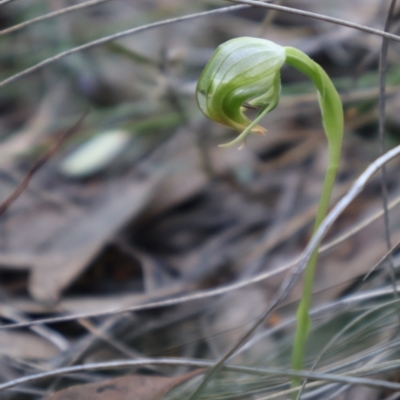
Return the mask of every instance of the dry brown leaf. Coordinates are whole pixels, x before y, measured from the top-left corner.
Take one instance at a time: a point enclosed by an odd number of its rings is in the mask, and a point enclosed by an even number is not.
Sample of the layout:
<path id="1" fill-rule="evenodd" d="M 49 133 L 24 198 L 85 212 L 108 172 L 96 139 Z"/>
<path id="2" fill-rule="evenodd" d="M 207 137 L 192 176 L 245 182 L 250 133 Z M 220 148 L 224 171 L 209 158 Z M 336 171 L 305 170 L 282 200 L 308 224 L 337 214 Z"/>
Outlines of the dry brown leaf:
<path id="1" fill-rule="evenodd" d="M 78 209 L 69 208 L 61 211 L 39 205 L 31 196 L 22 196 L 16 202 L 13 210 L 15 215 L 4 223 L 4 227 L 7 231 L 7 245 L 5 249 L 0 250 L 0 264 L 13 268 L 20 268 L 32 269 L 29 284 L 29 291 L 35 299 L 51 304 L 58 300 L 61 292 L 77 278 L 110 239 L 128 222 L 138 215 L 147 204 L 147 200 L 152 194 L 158 184 L 159 178 L 151 178 L 142 182 L 128 181 L 122 179 L 103 186 L 89 206 Z M 21 204 L 25 204 L 31 211 L 28 215 L 22 211 Z"/>
<path id="2" fill-rule="evenodd" d="M 46 400 L 141 400 L 158 400 L 175 387 L 201 372 L 198 370 L 183 375 L 169 378 L 165 377 L 138 375 L 133 375 L 115 378 L 98 383 L 94 383 L 82 385 L 77 385 L 52 394 L 45 399 Z"/>
<path id="3" fill-rule="evenodd" d="M 115 191 L 109 196 L 104 194 L 103 201 L 73 220 L 58 233 L 63 233 L 53 244 L 43 259 L 37 258 L 40 262 L 33 266 L 29 284 L 29 290 L 33 297 L 42 301 L 53 302 L 58 299 L 61 292 L 83 271 L 104 246 L 116 233 L 120 229 L 146 206 L 146 202 L 158 183 L 158 178 L 141 183 L 137 183 L 115 186 Z"/>

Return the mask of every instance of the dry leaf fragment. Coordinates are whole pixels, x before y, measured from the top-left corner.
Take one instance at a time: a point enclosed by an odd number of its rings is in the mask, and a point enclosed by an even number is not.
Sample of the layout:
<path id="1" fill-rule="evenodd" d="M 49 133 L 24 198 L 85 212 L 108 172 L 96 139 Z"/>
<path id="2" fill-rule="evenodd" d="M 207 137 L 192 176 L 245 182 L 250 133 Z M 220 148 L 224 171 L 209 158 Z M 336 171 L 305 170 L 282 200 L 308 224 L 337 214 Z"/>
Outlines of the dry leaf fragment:
<path id="1" fill-rule="evenodd" d="M 133 375 L 120 377 L 108 380 L 98 383 L 94 383 L 74 386 L 57 392 L 50 395 L 44 400 L 138 400 L 160 400 L 167 393 L 175 387 L 201 372 L 201 370 L 196 370 L 181 376 L 171 377 L 172 378 L 147 375 Z"/>
<path id="2" fill-rule="evenodd" d="M 86 178 L 102 171 L 108 167 L 129 145 L 132 135 L 127 131 L 119 129 L 114 129 L 99 134 L 86 141 L 62 160 L 59 166 L 59 171 L 65 176 L 74 179 Z"/>

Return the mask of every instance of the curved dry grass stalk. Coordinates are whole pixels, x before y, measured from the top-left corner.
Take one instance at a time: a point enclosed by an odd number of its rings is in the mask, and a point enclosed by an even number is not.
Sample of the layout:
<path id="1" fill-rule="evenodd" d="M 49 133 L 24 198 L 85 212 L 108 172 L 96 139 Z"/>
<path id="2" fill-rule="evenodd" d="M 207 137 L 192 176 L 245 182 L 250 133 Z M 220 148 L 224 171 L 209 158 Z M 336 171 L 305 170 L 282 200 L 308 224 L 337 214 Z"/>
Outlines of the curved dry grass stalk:
<path id="1" fill-rule="evenodd" d="M 346 231 L 334 239 L 333 239 L 324 245 L 321 246 L 320 251 L 324 252 L 330 249 L 346 240 L 362 230 L 377 220 L 384 215 L 384 211 L 385 210 L 381 209 L 362 221 L 356 224 L 351 228 Z M 398 196 L 388 204 L 388 210 L 391 210 L 400 204 L 400 196 Z"/>
<path id="2" fill-rule="evenodd" d="M 390 39 L 396 41 L 400 41 L 400 36 L 396 35 L 380 30 L 363 25 L 337 18 L 331 17 L 321 14 L 314 13 L 290 7 L 282 6 L 274 4 L 267 4 L 261 1 L 253 0 L 228 0 L 231 2 L 274 10 L 311 18 L 351 28 L 375 35 L 380 36 L 386 39 Z"/>
<path id="3" fill-rule="evenodd" d="M 70 7 L 66 7 L 57 11 L 51 12 L 47 14 L 25 21 L 22 23 L 7 28 L 0 31 L 0 36 L 8 34 L 14 32 L 18 31 L 36 23 L 40 22 L 76 11 L 106 2 L 111 0 L 89 0 L 89 1 L 71 6 Z"/>
<path id="4" fill-rule="evenodd" d="M 321 316 L 325 316 L 329 315 L 331 318 L 350 309 L 351 307 L 363 302 L 377 299 L 386 296 L 393 294 L 393 288 L 389 286 L 383 288 L 366 291 L 358 293 L 342 298 L 336 300 L 318 307 L 313 308 L 310 313 L 313 318 L 317 318 Z M 278 333 L 296 323 L 296 317 L 290 317 L 285 319 L 275 326 L 264 331 L 250 339 L 243 347 L 234 354 L 235 357 L 253 346 L 258 342 Z M 400 284 L 397 288 L 400 289 Z"/>
<path id="5" fill-rule="evenodd" d="M 195 19 L 207 16 L 215 15 L 232 11 L 236 11 L 244 8 L 248 8 L 250 6 L 242 5 L 235 6 L 231 6 L 203 12 L 191 14 L 180 17 L 171 18 L 133 28 L 107 36 L 101 38 L 60 53 L 52 57 L 46 59 L 33 66 L 26 69 L 0 82 L 0 87 L 3 87 L 21 78 L 61 59 L 68 56 L 109 42 L 118 39 L 141 32 L 163 26 L 167 25 Z"/>
<path id="6" fill-rule="evenodd" d="M 253 0 L 229 0 L 233 2 L 240 3 L 240 5 L 230 6 L 212 10 L 164 20 L 119 32 L 76 47 L 66 51 L 62 52 L 20 72 L 0 82 L 0 87 L 3 87 L 21 78 L 61 59 L 70 55 L 104 44 L 108 42 L 151 29 L 167 25 L 195 19 L 207 16 L 215 15 L 227 12 L 234 11 L 253 6 L 272 9 L 280 11 L 321 20 L 327 22 L 352 28 L 399 42 L 400 42 L 400 36 L 396 35 L 341 19 L 329 17 L 321 14 L 313 13 L 301 10 Z"/>
<path id="7" fill-rule="evenodd" d="M 305 267 L 312 253 L 321 241 L 333 224 L 341 214 L 355 198 L 359 195 L 373 175 L 385 165 L 389 161 L 400 154 L 400 146 L 397 146 L 380 157 L 371 164 L 359 177 L 348 192 L 332 209 L 322 223 L 303 252 L 301 257 L 301 261 L 292 274 L 286 285 L 281 285 L 283 286 L 278 294 L 277 299 L 278 302 L 284 298 L 287 293 L 293 286 L 299 276 Z"/>
<path id="8" fill-rule="evenodd" d="M 389 42 L 387 38 L 383 38 L 381 48 L 379 59 L 379 129 L 380 153 L 384 154 L 386 150 L 385 147 L 385 126 L 386 114 L 385 110 L 386 106 L 386 83 L 387 61 Z M 386 166 L 383 166 L 381 172 L 381 180 L 382 202 L 384 215 L 385 238 L 388 252 L 392 247 L 392 241 L 389 221 L 388 202 L 388 190 Z M 392 282 L 395 297 L 398 298 L 398 294 L 396 284 L 395 268 L 393 258 L 391 253 L 389 253 L 388 261 L 388 274 Z M 391 26 L 392 21 L 396 4 L 396 0 L 391 0 L 388 11 L 384 28 L 384 31 L 389 31 Z"/>
<path id="9" fill-rule="evenodd" d="M 311 379 L 315 381 L 313 386 L 324 384 L 324 382 L 333 382 L 346 384 L 361 385 L 382 389 L 396 390 L 400 390 L 400 383 L 394 383 L 376 379 L 371 379 L 359 377 L 358 375 L 364 376 L 394 370 L 400 368 L 400 360 L 381 363 L 375 366 L 371 366 L 357 369 L 352 372 L 351 376 L 346 374 L 340 375 L 328 373 L 314 373 L 306 371 L 298 371 L 286 370 L 278 368 L 260 368 L 231 365 L 225 366 L 226 370 L 240 373 L 263 376 L 268 375 L 287 377 L 298 377 Z M 182 358 L 144 358 L 135 360 L 122 360 L 107 362 L 95 363 L 66 367 L 30 375 L 5 382 L 0 384 L 0 391 L 24 384 L 61 375 L 81 372 L 128 368 L 150 365 L 181 366 L 199 368 L 205 368 L 213 365 L 213 360 L 202 360 Z M 261 399 L 266 399 L 270 397 L 264 397 Z"/>
<path id="10" fill-rule="evenodd" d="M 361 314 L 357 317 L 353 319 L 348 323 L 341 329 L 330 339 L 319 353 L 311 366 L 310 371 L 315 370 L 318 364 L 322 358 L 339 338 L 346 332 L 361 321 L 373 313 L 377 311 L 393 305 L 396 306 L 398 305 L 399 301 L 398 299 L 391 301 L 381 305 L 373 307 Z M 299 395 L 300 396 L 302 392 L 306 385 L 307 381 L 304 381 L 300 390 Z M 396 312 L 392 308 L 391 313 Z"/>

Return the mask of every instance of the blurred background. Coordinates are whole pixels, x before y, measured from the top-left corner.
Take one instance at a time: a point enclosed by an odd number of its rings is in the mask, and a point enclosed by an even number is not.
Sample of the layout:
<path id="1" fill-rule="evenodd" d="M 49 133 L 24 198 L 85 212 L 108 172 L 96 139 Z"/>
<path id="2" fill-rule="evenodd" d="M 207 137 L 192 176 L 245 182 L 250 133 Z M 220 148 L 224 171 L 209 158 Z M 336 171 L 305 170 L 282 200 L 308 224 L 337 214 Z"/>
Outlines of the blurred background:
<path id="1" fill-rule="evenodd" d="M 110 311 L 109 315 L 0 331 L 0 381 L 5 382 L 31 374 L 87 363 L 157 357 L 216 360 L 229 350 L 263 311 L 281 284 L 287 270 L 309 241 L 327 160 L 327 147 L 315 91 L 309 81 L 287 66 L 282 70 L 282 96 L 279 106 L 261 121 L 268 131 L 266 137 L 251 136 L 242 150 L 217 148 L 237 134 L 206 119 L 199 110 L 194 97 L 197 78 L 218 44 L 238 36 L 256 36 L 301 49 L 326 69 L 342 97 L 345 113 L 345 135 L 340 170 L 333 196 L 334 203 L 347 192 L 356 178 L 380 155 L 378 121 L 380 37 L 314 19 L 264 9 L 245 7 L 186 21 L 176 21 L 75 52 L 0 87 L 0 203 L 6 200 L 43 154 L 58 142 L 59 147 L 34 175 L 25 189 L 0 217 L 0 316 L 3 324 L 30 322 L 39 319 Z M 330 231 L 318 263 L 312 335 L 307 350 L 307 369 L 320 356 L 317 372 L 365 376 L 361 367 L 370 366 L 369 373 L 382 380 L 398 382 L 398 318 L 387 267 L 387 249 L 382 211 L 381 175 L 377 173 L 363 192 L 341 216 Z M 0 77 L 2 81 L 50 57 L 107 36 L 155 22 L 232 5 L 225 1 L 145 0 L 89 1 L 87 7 L 8 31 L 9 27 L 82 3 L 70 0 L 13 0 L 0 5 Z M 237 365 L 261 369 L 270 367 L 289 368 L 295 309 L 302 292 L 300 282 L 243 350 L 230 360 Z M 69 374 L 36 381 L 0 392 L 1 399 L 41 399 L 70 385 L 92 383 L 126 374 L 177 377 L 192 369 L 189 364 L 176 367 L 156 365 Z M 231 370 L 218 374 L 202 397 L 215 399 L 251 399 L 288 398 L 289 377 Z M 276 3 L 383 29 L 389 2 L 374 0 L 333 1 L 287 0 Z M 385 147 L 389 149 L 400 143 L 400 46 L 391 41 L 388 54 Z M 308 388 L 302 398 L 396 399 L 394 390 L 328 382 Z M 395 249 L 400 240 L 399 160 L 388 163 L 387 180 L 393 265 L 400 266 Z M 173 298 L 181 299 L 171 306 L 150 307 L 139 312 L 114 313 L 125 308 Z M 199 380 L 194 381 L 167 394 L 171 398 L 184 398 Z M 60 135 L 86 115 L 71 135 L 60 143 Z M 398 32 L 400 7 L 395 11 L 392 32 Z M 382 366 L 390 362 L 397 367 L 387 373 Z"/>

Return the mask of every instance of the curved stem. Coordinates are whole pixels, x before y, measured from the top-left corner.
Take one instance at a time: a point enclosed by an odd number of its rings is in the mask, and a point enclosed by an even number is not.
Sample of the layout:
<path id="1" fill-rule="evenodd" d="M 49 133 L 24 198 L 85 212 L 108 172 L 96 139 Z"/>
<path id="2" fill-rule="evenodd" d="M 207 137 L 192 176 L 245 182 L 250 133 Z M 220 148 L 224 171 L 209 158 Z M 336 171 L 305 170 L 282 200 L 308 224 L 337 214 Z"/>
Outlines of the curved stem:
<path id="1" fill-rule="evenodd" d="M 327 214 L 330 199 L 340 161 L 344 122 L 342 104 L 339 96 L 333 84 L 328 76 L 323 69 L 306 55 L 300 51 L 290 47 L 285 48 L 287 64 L 295 68 L 309 77 L 317 87 L 319 95 L 319 100 L 322 116 L 323 125 L 328 142 L 328 164 L 323 185 L 314 227 L 314 231 L 317 229 Z M 296 314 L 297 318 L 297 325 L 293 344 L 292 365 L 294 370 L 302 370 L 305 351 L 305 346 L 310 327 L 310 322 L 309 311 L 311 303 L 315 270 L 318 256 L 318 248 L 313 254 L 306 268 L 304 278 L 302 298 Z M 300 380 L 296 377 L 292 382 L 293 387 L 300 384 Z"/>

